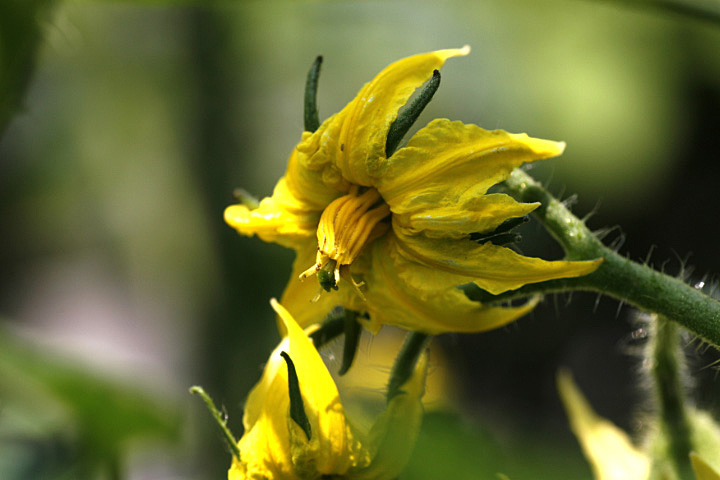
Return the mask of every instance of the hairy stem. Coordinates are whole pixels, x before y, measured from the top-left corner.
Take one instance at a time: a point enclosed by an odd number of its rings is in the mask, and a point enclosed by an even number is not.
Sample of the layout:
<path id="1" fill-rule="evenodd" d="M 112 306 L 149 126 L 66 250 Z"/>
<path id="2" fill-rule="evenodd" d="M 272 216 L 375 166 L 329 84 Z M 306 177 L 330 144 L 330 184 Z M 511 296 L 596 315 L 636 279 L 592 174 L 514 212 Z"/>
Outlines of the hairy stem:
<path id="1" fill-rule="evenodd" d="M 691 435 L 686 408 L 683 380 L 685 368 L 685 363 L 680 340 L 680 330 L 678 326 L 657 315 L 653 315 L 652 319 L 650 340 L 646 357 L 649 362 L 649 369 L 657 405 L 658 413 L 657 417 L 664 435 L 667 440 L 667 456 L 670 460 L 679 478 L 691 478 L 689 455 L 691 448 Z"/>
<path id="2" fill-rule="evenodd" d="M 541 202 L 541 206 L 533 213 L 562 246 L 569 260 L 589 260 L 604 257 L 604 263 L 594 272 L 583 277 L 555 280 L 527 285 L 519 289 L 494 296 L 476 289 L 467 293 L 471 298 L 485 302 L 504 301 L 539 293 L 548 293 L 580 290 L 600 292 L 628 303 L 644 311 L 655 313 L 681 325 L 700 338 L 720 348 L 720 303 L 678 279 L 664 274 L 624 257 L 606 246 L 585 226 L 584 222 L 569 211 L 564 204 L 556 199 L 522 169 L 516 169 L 503 185 L 516 199 L 526 202 Z"/>

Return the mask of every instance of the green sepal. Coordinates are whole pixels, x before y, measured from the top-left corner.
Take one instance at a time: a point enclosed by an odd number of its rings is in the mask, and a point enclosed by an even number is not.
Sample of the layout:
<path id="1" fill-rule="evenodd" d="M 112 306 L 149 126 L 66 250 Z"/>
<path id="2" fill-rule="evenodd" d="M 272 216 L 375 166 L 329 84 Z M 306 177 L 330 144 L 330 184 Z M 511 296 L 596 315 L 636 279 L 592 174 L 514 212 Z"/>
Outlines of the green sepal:
<path id="1" fill-rule="evenodd" d="M 260 201 L 254 196 L 242 188 L 235 188 L 232 193 L 233 197 L 243 205 L 251 210 L 258 209 Z"/>
<path id="2" fill-rule="evenodd" d="M 210 396 L 206 393 L 202 387 L 198 386 L 192 386 L 189 390 L 191 394 L 195 394 L 200 396 L 219 427 L 233 456 L 239 461 L 241 457 L 239 448 L 236 440 L 234 436 L 227 426 L 227 421 L 226 416 L 222 415 L 215 405 Z"/>
<path id="3" fill-rule="evenodd" d="M 391 370 L 390 378 L 388 383 L 386 401 L 388 403 L 396 396 L 402 392 L 401 388 L 411 377 L 418 359 L 420 355 L 427 347 L 432 338 L 431 335 L 418 332 L 409 332 Z"/>
<path id="4" fill-rule="evenodd" d="M 417 97 L 402 111 L 391 125 L 388 132 L 386 143 L 386 157 L 390 157 L 397 148 L 402 139 L 430 101 L 439 87 L 441 77 L 439 70 L 434 70 L 433 75 Z"/>
<path id="5" fill-rule="evenodd" d="M 349 370 L 356 356 L 359 341 L 362 331 L 362 325 L 356 320 L 360 313 L 350 310 L 345 310 L 344 329 L 344 346 L 341 367 L 338 373 L 342 376 Z"/>
<path id="6" fill-rule="evenodd" d="M 290 402 L 290 418 L 303 430 L 309 442 L 311 438 L 311 427 L 305 411 L 297 374 L 294 364 L 290 357 L 286 352 L 282 351 L 280 354 L 286 362 L 288 371 L 288 386 Z"/>
<path id="7" fill-rule="evenodd" d="M 308 335 L 317 349 L 333 340 L 344 332 L 345 316 L 345 309 L 338 307 L 328 314 L 319 328 Z"/>
<path id="8" fill-rule="evenodd" d="M 319 115 L 317 105 L 317 93 L 320 68 L 323 60 L 323 56 L 317 56 L 310 69 L 307 75 L 304 99 L 304 127 L 305 131 L 314 132 L 317 130 L 320 124 L 319 119 Z"/>

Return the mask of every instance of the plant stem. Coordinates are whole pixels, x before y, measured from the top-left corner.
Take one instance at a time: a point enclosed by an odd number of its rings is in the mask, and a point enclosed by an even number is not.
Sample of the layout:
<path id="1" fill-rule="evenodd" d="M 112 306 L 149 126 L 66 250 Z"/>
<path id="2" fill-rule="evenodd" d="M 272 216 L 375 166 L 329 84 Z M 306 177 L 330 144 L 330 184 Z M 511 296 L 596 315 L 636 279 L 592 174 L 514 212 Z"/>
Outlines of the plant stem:
<path id="1" fill-rule="evenodd" d="M 656 271 L 649 267 L 627 259 L 603 244 L 585 225 L 583 221 L 571 213 L 564 204 L 556 199 L 523 170 L 517 168 L 504 183 L 505 188 L 519 201 L 542 203 L 533 213 L 562 246 L 569 260 L 605 259 L 602 265 L 594 272 L 583 277 L 555 280 L 526 285 L 516 290 L 497 295 L 491 295 L 478 289 L 467 293 L 472 299 L 487 302 L 504 301 L 539 293 L 548 293 L 580 290 L 600 292 L 633 305 L 642 310 L 660 315 L 683 326 L 697 336 L 718 348 L 720 344 L 720 303 L 678 279 Z"/>
<path id="2" fill-rule="evenodd" d="M 201 397 L 210 413 L 223 434 L 229 449 L 234 457 L 239 461 L 241 457 L 237 441 L 232 433 L 227 426 L 227 420 L 224 415 L 220 413 L 213 401 L 201 386 L 194 386 L 189 389 L 191 394 L 195 394 Z"/>
<path id="3" fill-rule="evenodd" d="M 671 461 L 679 478 L 691 478 L 689 456 L 691 449 L 691 434 L 685 404 L 685 393 L 682 379 L 685 371 L 685 364 L 680 339 L 680 331 L 678 326 L 657 315 L 653 315 L 647 355 L 651 377 L 658 408 L 658 419 L 662 433 L 667 442 L 667 456 Z"/>

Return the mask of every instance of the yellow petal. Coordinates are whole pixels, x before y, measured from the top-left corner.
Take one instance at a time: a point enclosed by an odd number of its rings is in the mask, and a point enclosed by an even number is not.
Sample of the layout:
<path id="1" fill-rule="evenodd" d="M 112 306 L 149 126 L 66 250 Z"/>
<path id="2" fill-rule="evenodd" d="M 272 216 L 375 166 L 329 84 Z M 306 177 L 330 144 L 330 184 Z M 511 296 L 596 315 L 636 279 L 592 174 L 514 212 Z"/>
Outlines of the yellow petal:
<path id="1" fill-rule="evenodd" d="M 599 417 L 592 409 L 574 383 L 569 373 L 565 372 L 560 372 L 557 377 L 558 389 L 570 421 L 571 427 L 578 439 L 585 455 L 592 467 L 596 480 L 644 480 L 648 478 L 650 470 L 650 459 L 633 446 L 627 434 L 610 422 Z"/>
<path id="2" fill-rule="evenodd" d="M 696 476 L 697 480 L 720 480 L 720 473 L 711 466 L 695 453 L 690 453 L 690 458 L 693 470 Z"/>
<path id="3" fill-rule="evenodd" d="M 322 210 L 331 202 L 349 189 L 349 182 L 341 176 L 340 171 L 333 161 L 340 129 L 345 115 L 341 113 L 328 118 L 314 133 L 304 132 L 301 141 L 296 147 L 289 160 L 286 174 L 288 189 L 296 198 L 318 210 Z"/>
<path id="4" fill-rule="evenodd" d="M 271 303 L 287 329 L 288 347 L 286 351 L 295 363 L 306 412 L 311 424 L 313 449 L 317 448 L 316 469 L 323 474 L 343 474 L 351 465 L 351 451 L 354 447 L 353 438 L 348 425 L 335 383 L 310 339 L 287 311 L 273 299 Z M 284 386 L 287 391 L 286 370 L 280 370 L 285 373 Z"/>
<path id="5" fill-rule="evenodd" d="M 474 200 L 487 192 L 488 188 L 506 179 L 512 170 L 522 164 L 560 155 L 564 149 L 565 143 L 532 138 L 524 134 L 511 134 L 500 130 L 488 131 L 474 125 L 467 125 L 458 121 L 452 122 L 446 119 L 436 119 L 412 137 L 407 146 L 397 151 L 386 163 L 376 184 L 378 189 L 394 214 L 404 214 L 417 213 L 423 210 L 452 205 L 472 204 Z"/>
<path id="6" fill-rule="evenodd" d="M 593 272 L 602 263 L 602 259 L 591 261 L 547 261 L 536 258 L 523 256 L 507 248 L 494 245 L 489 242 L 479 244 L 466 238 L 462 239 L 430 238 L 424 235 L 409 235 L 393 220 L 393 230 L 398 239 L 398 245 L 402 254 L 411 260 L 432 268 L 466 277 L 464 283 L 473 282 L 490 293 L 496 294 L 515 289 L 527 284 L 560 278 L 567 278 L 580 276 Z"/>
<path id="7" fill-rule="evenodd" d="M 365 276 L 368 287 L 365 293 L 367 301 L 366 307 L 371 316 L 366 326 L 370 331 L 376 331 L 385 324 L 432 334 L 438 334 L 448 332 L 480 332 L 500 327 L 524 315 L 534 308 L 536 300 L 519 307 L 497 307 L 484 305 L 470 300 L 456 287 L 468 282 L 466 278 L 440 270 L 429 268 L 408 260 L 398 252 L 394 236 L 390 234 L 373 244 L 373 266 Z"/>
<path id="8" fill-rule="evenodd" d="M 387 67 L 361 89 L 355 98 L 341 111 L 342 125 L 334 154 L 335 162 L 345 178 L 352 183 L 371 187 L 378 172 L 378 168 L 385 159 L 385 148 L 388 130 L 397 116 L 397 112 L 407 101 L 415 90 L 431 77 L 434 70 L 441 68 L 448 58 L 469 54 L 469 46 L 461 49 L 447 49 L 413 56 L 400 60 Z"/>
<path id="9" fill-rule="evenodd" d="M 353 473 L 351 478 L 359 480 L 392 480 L 397 478 L 408 462 L 420 430 L 424 410 L 421 399 L 424 393 L 428 364 L 428 356 L 426 352 L 419 357 L 411 378 L 401 388 L 401 392 L 390 401 L 386 409 L 377 419 L 370 432 L 370 440 L 373 456 L 369 466 Z"/>
<path id="10" fill-rule="evenodd" d="M 509 218 L 520 217 L 526 215 L 538 207 L 540 203 L 522 203 L 518 202 L 508 195 L 498 193 L 481 195 L 468 200 L 463 203 L 444 203 L 419 209 L 412 213 L 392 215 L 395 221 L 404 231 L 410 234 L 423 233 L 428 236 L 436 237 L 460 238 L 472 233 L 484 233 L 493 231 L 503 222 Z"/>
<path id="11" fill-rule="evenodd" d="M 313 210 L 311 206 L 298 199 L 288 191 L 285 178 L 281 178 L 274 189 L 273 196 L 264 198 L 256 209 L 250 209 L 244 205 L 231 205 L 225 209 L 224 216 L 226 223 L 244 235 L 251 236 L 255 234 L 264 241 L 277 243 L 289 247 L 295 247 L 309 237 L 314 238 L 321 211 Z"/>

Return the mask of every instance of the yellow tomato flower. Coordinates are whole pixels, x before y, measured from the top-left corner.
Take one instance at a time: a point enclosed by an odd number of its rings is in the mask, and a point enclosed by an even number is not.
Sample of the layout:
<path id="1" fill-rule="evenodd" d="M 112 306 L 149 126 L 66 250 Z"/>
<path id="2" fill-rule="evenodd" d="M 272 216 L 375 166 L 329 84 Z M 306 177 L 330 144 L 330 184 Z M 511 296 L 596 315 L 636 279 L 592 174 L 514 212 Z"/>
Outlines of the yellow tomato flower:
<path id="1" fill-rule="evenodd" d="M 420 427 L 423 411 L 421 400 L 427 368 L 427 354 L 421 355 L 411 376 L 402 388 L 402 393 L 395 395 L 369 431 L 364 432 L 353 426 L 346 416 L 336 385 L 309 337 L 284 308 L 273 299 L 272 303 L 286 330 L 286 336 L 272 354 L 266 365 L 261 379 L 251 392 L 246 403 L 243 421 L 245 433 L 238 443 L 240 456 L 234 459 L 228 474 L 229 480 L 311 480 L 328 479 L 389 480 L 397 478 L 408 460 Z M 307 431 L 292 418 L 288 379 L 290 366 L 283 359 L 283 353 L 289 357 L 296 373 L 304 411 L 307 418 Z"/>
<path id="2" fill-rule="evenodd" d="M 601 261 L 582 262 L 550 261 L 522 256 L 510 249 L 489 242 L 475 242 L 470 235 L 493 233 L 506 219 L 522 217 L 538 207 L 540 203 L 520 203 L 504 193 L 487 193 L 489 188 L 507 178 L 513 169 L 524 163 L 557 156 L 563 152 L 564 143 L 532 138 L 525 135 L 495 131 L 438 118 L 416 133 L 404 147 L 387 156 L 386 147 L 389 129 L 414 91 L 435 74 L 448 58 L 469 54 L 469 47 L 419 54 L 393 63 L 371 80 L 343 110 L 327 119 L 315 132 L 303 132 L 302 139 L 291 154 L 285 176 L 279 180 L 271 197 L 264 198 L 256 208 L 236 204 L 225 209 L 225 221 L 239 232 L 296 249 L 297 255 L 292 276 L 281 301 L 303 325 L 321 321 L 333 305 L 370 313 L 365 326 L 375 333 L 384 323 L 433 334 L 450 331 L 475 332 L 500 327 L 533 309 L 537 299 L 517 307 L 490 306 L 471 301 L 456 287 L 473 282 L 494 295 L 534 282 L 585 275 L 595 270 Z M 319 286 L 306 278 L 316 274 L 326 289 L 335 288 L 339 291 L 321 295 L 311 304 Z"/>
<path id="3" fill-rule="evenodd" d="M 651 475 L 652 462 L 649 455 L 633 445 L 628 435 L 614 424 L 598 416 L 576 386 L 568 372 L 561 372 L 557 379 L 560 396 L 569 418 L 572 430 L 578 438 L 584 453 L 592 468 L 595 480 L 648 480 Z M 717 437 L 716 427 L 700 412 L 692 412 L 691 421 L 694 431 L 693 443 L 710 452 L 702 452 L 707 456 L 703 457 L 695 453 L 690 453 L 690 461 L 697 480 L 720 480 L 720 475 L 708 460 L 712 458 L 719 463 L 718 451 L 712 449 L 713 444 L 717 444 L 719 438 L 713 438 L 708 441 L 708 435 Z"/>

